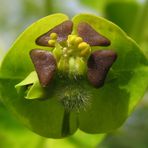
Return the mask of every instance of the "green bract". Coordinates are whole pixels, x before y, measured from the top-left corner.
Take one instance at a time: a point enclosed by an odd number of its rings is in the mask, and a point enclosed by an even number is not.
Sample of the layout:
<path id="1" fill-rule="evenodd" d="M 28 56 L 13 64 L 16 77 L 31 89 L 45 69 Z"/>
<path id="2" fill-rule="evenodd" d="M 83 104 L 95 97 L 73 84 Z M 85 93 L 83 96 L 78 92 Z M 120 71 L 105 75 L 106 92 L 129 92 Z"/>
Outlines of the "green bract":
<path id="1" fill-rule="evenodd" d="M 130 38 L 116 25 L 102 18 L 88 14 L 79 14 L 72 19 L 73 25 L 72 35 L 77 35 L 77 27 L 79 23 L 84 22 L 88 24 L 98 32 L 107 38 L 111 41 L 111 45 L 103 47 L 99 46 L 95 46 L 91 47 L 91 53 L 97 50 L 105 50 L 112 49 L 117 53 L 118 57 L 112 67 L 109 71 L 104 85 L 100 88 L 96 88 L 89 83 L 85 76 L 85 72 L 87 63 L 85 63 L 80 59 L 78 59 L 78 65 L 82 65 L 78 69 L 78 73 L 83 75 L 78 79 L 74 79 L 65 74 L 65 76 L 61 77 L 55 74 L 55 76 L 49 87 L 43 88 L 40 84 L 33 64 L 29 55 L 29 54 L 32 49 L 39 48 L 43 50 L 52 51 L 53 47 L 40 46 L 35 43 L 37 38 L 68 19 L 67 15 L 61 14 L 54 14 L 41 19 L 33 24 L 21 34 L 21 36 L 17 39 L 4 58 L 0 68 L 0 97 L 2 101 L 15 116 L 25 125 L 33 131 L 45 137 L 58 138 L 64 137 L 75 133 L 78 128 L 83 131 L 89 133 L 102 133 L 111 131 L 119 127 L 126 119 L 144 94 L 148 83 L 148 62 L 146 58 L 135 42 Z M 74 110 L 68 110 L 66 107 L 73 101 Z M 83 104 L 81 109 L 81 103 L 74 98 L 82 98 L 86 104 Z M 70 66 L 75 68 L 74 60 L 70 58 Z M 58 57 L 59 51 L 54 50 L 54 54 Z M 62 64 L 58 67 L 65 71 L 65 66 L 63 69 Z M 54 42 L 50 40 L 50 44 L 54 44 Z M 64 105 L 62 104 L 64 99 L 66 100 Z M 69 104 L 65 105 L 67 100 Z M 73 72 L 71 67 L 70 73 Z M 82 46 L 86 48 L 90 46 Z"/>

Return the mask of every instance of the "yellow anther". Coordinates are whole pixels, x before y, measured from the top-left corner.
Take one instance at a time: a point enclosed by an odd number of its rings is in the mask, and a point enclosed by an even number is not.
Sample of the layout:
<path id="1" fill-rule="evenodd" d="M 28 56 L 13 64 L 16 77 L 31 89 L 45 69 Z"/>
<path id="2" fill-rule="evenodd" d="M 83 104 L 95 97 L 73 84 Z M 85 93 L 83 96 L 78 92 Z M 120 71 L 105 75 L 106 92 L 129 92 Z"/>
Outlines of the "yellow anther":
<path id="1" fill-rule="evenodd" d="M 48 43 L 50 46 L 55 46 L 56 41 L 54 40 L 49 40 Z"/>
<path id="2" fill-rule="evenodd" d="M 76 35 L 70 35 L 69 34 L 68 39 L 69 44 L 74 45 L 75 43 L 76 37 L 77 39 Z"/>
<path id="3" fill-rule="evenodd" d="M 89 54 L 90 52 L 90 48 L 88 47 L 84 49 L 80 52 L 80 56 L 85 56 Z"/>
<path id="4" fill-rule="evenodd" d="M 56 33 L 51 33 L 50 36 L 51 41 L 52 40 L 56 40 L 58 36 Z"/>
<path id="5" fill-rule="evenodd" d="M 82 50 L 83 49 L 85 49 L 89 47 L 89 44 L 85 43 L 87 42 L 83 42 L 79 44 L 78 47 L 78 48 Z"/>
<path id="6" fill-rule="evenodd" d="M 80 37 L 76 37 L 75 42 L 77 45 L 81 43 L 82 41 L 83 43 L 83 39 Z"/>

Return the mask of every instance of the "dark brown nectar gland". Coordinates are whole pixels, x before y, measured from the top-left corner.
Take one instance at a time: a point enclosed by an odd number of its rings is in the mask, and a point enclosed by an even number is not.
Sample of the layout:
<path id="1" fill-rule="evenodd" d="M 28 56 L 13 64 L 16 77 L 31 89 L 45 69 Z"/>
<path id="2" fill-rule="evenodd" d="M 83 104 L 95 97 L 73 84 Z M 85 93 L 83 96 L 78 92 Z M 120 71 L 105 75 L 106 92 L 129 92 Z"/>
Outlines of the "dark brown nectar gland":
<path id="1" fill-rule="evenodd" d="M 110 68 L 115 61 L 117 57 L 117 54 L 112 50 L 98 50 L 100 51 L 96 51 L 91 54 L 89 58 L 87 63 L 88 67 L 87 75 L 88 77 L 89 82 L 95 87 L 98 88 L 104 85 L 105 79 Z"/>
<path id="2" fill-rule="evenodd" d="M 77 29 L 78 35 L 82 37 L 85 42 L 86 42 L 91 46 L 109 46 L 111 44 L 109 39 L 108 39 L 94 30 L 90 25 L 84 22 L 82 22 L 78 24 L 78 28 Z"/>
<path id="3" fill-rule="evenodd" d="M 42 46 L 47 46 L 51 47 L 52 46 L 48 44 L 48 41 L 51 39 L 50 36 L 51 33 L 56 33 L 58 37 L 57 40 L 58 42 L 62 42 L 66 40 L 68 35 L 71 34 L 73 25 L 72 21 L 68 20 L 66 21 L 65 21 L 62 23 L 58 25 L 52 29 L 50 30 L 46 33 L 40 36 L 36 39 L 36 44 Z"/>
<path id="4" fill-rule="evenodd" d="M 31 50 L 30 55 L 31 58 L 37 73 L 40 83 L 42 87 L 46 87 L 51 81 L 53 77 L 57 66 L 56 64 L 56 60 L 50 52 L 43 50 L 37 49 L 33 49 L 35 50 Z"/>

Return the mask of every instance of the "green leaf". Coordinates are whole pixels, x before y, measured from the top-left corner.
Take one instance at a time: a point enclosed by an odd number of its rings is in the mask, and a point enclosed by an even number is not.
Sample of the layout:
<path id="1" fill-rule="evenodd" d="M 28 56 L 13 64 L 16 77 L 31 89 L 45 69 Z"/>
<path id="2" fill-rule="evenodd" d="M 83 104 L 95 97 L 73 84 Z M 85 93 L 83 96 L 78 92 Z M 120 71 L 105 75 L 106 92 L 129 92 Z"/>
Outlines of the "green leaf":
<path id="1" fill-rule="evenodd" d="M 0 141 L 1 139 L 0 146 L 2 148 L 11 148 L 9 147 L 16 148 L 26 148 L 24 147 L 31 148 L 43 148 L 47 147 L 56 148 L 62 147 L 67 148 L 74 148 L 78 147 L 93 148 L 95 147 L 104 139 L 105 135 L 106 134 L 97 134 L 95 135 L 87 134 L 79 130 L 72 136 L 62 139 L 49 139 L 41 137 L 35 134 L 22 126 L 15 120 L 12 117 L 4 107 L 0 104 L 0 120 L 1 118 L 0 127 Z"/>
<path id="2" fill-rule="evenodd" d="M 23 90 L 21 89 L 25 89 L 26 93 L 25 91 L 26 95 L 25 98 L 28 99 L 38 99 L 43 98 L 45 97 L 44 93 L 45 95 L 44 91 L 45 92 L 43 88 L 41 86 L 39 82 L 39 80 L 36 72 L 34 71 L 30 73 L 24 80 L 19 83 L 20 84 L 15 85 L 15 89 L 16 88 L 18 93 L 19 93 Z"/>
<path id="3" fill-rule="evenodd" d="M 111 41 L 111 45 L 108 47 L 92 47 L 93 51 L 103 49 L 112 49 L 116 51 L 118 56 L 117 60 L 113 65 L 112 70 L 110 70 L 107 77 L 107 81 L 103 87 L 98 89 L 94 88 L 85 78 L 75 81 L 68 78 L 55 76 L 51 85 L 46 90 L 48 94 L 46 98 L 42 100 L 24 99 L 24 91 L 20 91 L 18 94 L 14 86 L 19 83 L 27 77 L 29 73 L 33 71 L 34 69 L 33 65 L 29 57 L 29 51 L 34 48 L 38 48 L 38 47 L 35 43 L 35 39 L 57 25 L 68 19 L 64 14 L 56 14 L 54 15 L 48 16 L 38 21 L 32 25 L 19 37 L 3 60 L 0 70 L 0 97 L 2 101 L 21 122 L 36 133 L 46 137 L 59 138 L 73 134 L 78 128 L 87 133 L 101 133 L 108 132 L 117 128 L 124 122 L 144 94 L 147 87 L 148 81 L 147 72 L 148 74 L 148 62 L 146 58 L 135 42 L 126 35 L 119 27 L 103 18 L 87 14 L 82 14 L 78 15 L 73 18 L 74 25 L 73 30 L 73 34 L 77 34 L 77 25 L 81 22 L 85 22 L 89 24 L 98 32 L 105 36 Z M 88 98 L 87 106 L 78 112 L 74 111 L 67 113 L 61 100 L 68 94 L 72 95 L 71 99 L 75 99 L 79 95 L 84 99 Z M 50 48 L 46 47 L 40 47 L 40 49 L 51 50 Z M 73 98 L 73 93 L 77 94 Z M 78 100 L 75 105 L 79 105 Z M 28 78 L 26 83 L 22 82 L 24 84 L 28 83 Z M 30 79 L 29 83 L 33 81 Z"/>
<path id="4" fill-rule="evenodd" d="M 37 73 L 34 71 L 30 73 L 26 78 L 26 79 L 21 82 L 14 87 L 19 91 L 20 87 L 23 86 L 24 86 L 32 84 L 36 81 L 38 81 Z"/>
<path id="5" fill-rule="evenodd" d="M 12 117 L 4 107 L 0 104 L 0 120 L 1 118 L 0 125 L 0 147 L 3 148 L 11 148 L 9 147 L 16 148 L 26 148 L 24 147 L 31 148 L 36 148 L 43 147 L 44 138 L 41 137 L 32 132 L 31 132 L 22 126 L 15 120 Z"/>
<path id="6" fill-rule="evenodd" d="M 39 134 L 46 137 L 58 138 L 63 137 L 62 132 L 63 123 L 64 109 L 61 105 L 57 100 L 59 99 L 55 95 L 53 100 L 52 97 L 54 90 L 48 92 L 50 93 L 49 98 L 51 99 L 41 100 L 29 100 L 24 98 L 24 93 L 20 93 L 19 96 L 14 87 L 17 83 L 21 81 L 21 80 L 1 79 L 0 80 L 0 89 L 1 91 L 0 98 L 2 98 L 2 101 L 21 122 L 29 128 Z M 75 121 L 76 115 L 73 114 L 75 113 L 71 113 L 70 116 L 70 129 L 69 134 L 72 134 L 76 129 Z"/>
<path id="7" fill-rule="evenodd" d="M 30 59 L 29 54 L 30 49 L 39 48 L 35 43 L 35 39 L 42 34 L 48 31 L 55 26 L 59 24 L 68 19 L 64 14 L 54 14 L 41 19 L 33 24 L 22 33 L 21 35 L 12 46 L 7 54 L 4 59 L 1 66 L 0 73 L 0 97 L 6 106 L 11 109 L 15 116 L 17 116 L 22 122 L 24 124 L 34 131 L 35 131 L 43 136 L 48 137 L 52 137 L 56 138 L 61 137 L 62 126 L 63 122 L 64 110 L 60 103 L 55 99 L 50 99 L 43 101 L 38 100 L 34 101 L 27 100 L 23 97 L 24 93 L 23 91 L 19 96 L 14 86 L 23 80 L 28 74 L 34 70 L 33 65 Z M 71 127 L 69 135 L 75 131 L 75 123 Z M 72 123 L 74 119 L 73 112 L 70 118 Z M 52 91 L 49 91 L 50 95 L 52 95 Z M 42 49 L 46 49 L 43 46 Z M 47 49 L 50 50 L 50 48 Z"/>
<path id="8" fill-rule="evenodd" d="M 88 90 L 93 92 L 91 94 L 93 99 L 91 101 L 91 108 L 86 111 L 88 112 L 81 112 L 79 116 L 79 124 L 80 129 L 86 132 L 90 133 L 107 132 L 117 128 L 122 124 L 142 97 L 143 96 L 148 84 L 148 79 L 147 75 L 148 71 L 148 62 L 146 58 L 135 42 L 131 39 L 118 27 L 112 23 L 102 18 L 99 18 L 95 16 L 84 14 L 74 16 L 73 20 L 75 29 L 73 33 L 77 33 L 76 29 L 79 22 L 83 21 L 91 24 L 94 29 L 102 34 L 111 40 L 111 46 L 104 49 L 113 49 L 118 53 L 118 58 L 112 68 L 118 77 L 111 82 L 106 84 L 102 88 L 98 89 L 93 89 L 88 85 L 87 91 Z M 112 75 L 110 70 L 108 77 Z M 97 48 L 102 49 L 102 47 Z"/>

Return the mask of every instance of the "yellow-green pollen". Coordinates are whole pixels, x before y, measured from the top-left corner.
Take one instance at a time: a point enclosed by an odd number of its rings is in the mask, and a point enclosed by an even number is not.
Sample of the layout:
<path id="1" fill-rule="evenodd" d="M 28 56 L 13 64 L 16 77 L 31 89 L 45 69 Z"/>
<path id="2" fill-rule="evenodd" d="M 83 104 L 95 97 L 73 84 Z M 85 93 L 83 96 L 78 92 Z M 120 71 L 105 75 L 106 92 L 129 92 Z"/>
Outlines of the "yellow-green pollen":
<path id="1" fill-rule="evenodd" d="M 51 46 L 55 46 L 55 47 L 52 51 L 52 52 L 55 57 L 57 61 L 58 70 L 62 72 L 65 72 L 69 74 L 69 76 L 71 76 L 84 75 L 86 71 L 86 67 L 87 63 L 86 64 L 87 59 L 89 56 L 91 52 L 91 48 L 90 45 L 85 42 L 84 42 L 82 38 L 76 35 L 69 35 L 66 41 L 61 43 L 58 43 L 57 38 L 58 40 L 58 35 L 55 33 L 51 33 L 50 35 L 50 39 L 48 42 L 49 45 Z"/>

